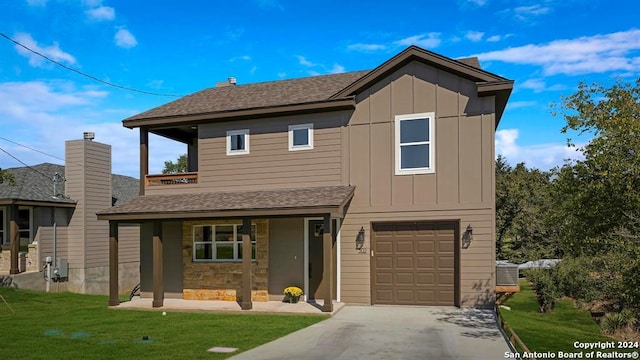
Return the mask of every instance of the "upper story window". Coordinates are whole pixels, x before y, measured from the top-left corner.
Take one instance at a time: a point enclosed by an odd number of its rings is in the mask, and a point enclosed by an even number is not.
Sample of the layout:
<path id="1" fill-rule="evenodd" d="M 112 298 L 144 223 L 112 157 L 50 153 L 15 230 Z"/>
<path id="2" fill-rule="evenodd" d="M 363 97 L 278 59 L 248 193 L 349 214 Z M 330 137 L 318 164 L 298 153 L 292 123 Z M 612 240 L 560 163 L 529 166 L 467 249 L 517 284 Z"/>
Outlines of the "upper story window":
<path id="1" fill-rule="evenodd" d="M 239 130 L 227 131 L 226 141 L 227 155 L 232 155 L 249 154 L 249 129 L 243 129 Z"/>
<path id="2" fill-rule="evenodd" d="M 288 130 L 289 146 L 290 151 L 304 150 L 308 150 L 313 149 L 313 124 L 308 124 L 290 125 Z"/>
<path id="3" fill-rule="evenodd" d="M 243 259 L 242 224 L 222 224 L 220 225 L 197 225 L 193 227 L 193 261 L 235 261 Z M 252 224 L 250 237 L 252 246 L 251 257 L 252 261 L 256 259 L 256 225 Z"/>
<path id="4" fill-rule="evenodd" d="M 433 173 L 435 170 L 435 140 L 434 135 L 435 133 L 434 112 L 424 113 L 402 115 L 395 116 L 395 175 Z"/>

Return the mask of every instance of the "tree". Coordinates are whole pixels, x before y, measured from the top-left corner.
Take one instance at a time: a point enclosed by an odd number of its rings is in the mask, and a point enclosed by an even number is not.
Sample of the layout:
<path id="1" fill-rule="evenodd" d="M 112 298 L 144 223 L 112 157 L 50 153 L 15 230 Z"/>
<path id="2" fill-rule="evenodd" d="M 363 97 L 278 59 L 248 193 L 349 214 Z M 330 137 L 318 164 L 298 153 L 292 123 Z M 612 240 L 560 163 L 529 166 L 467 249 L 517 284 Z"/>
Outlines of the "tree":
<path id="1" fill-rule="evenodd" d="M 164 161 L 164 168 L 162 171 L 163 174 L 170 174 L 183 173 L 188 171 L 188 158 L 187 153 L 179 156 L 175 163 L 171 161 Z"/>
<path id="2" fill-rule="evenodd" d="M 556 256 L 557 250 L 553 228 L 547 219 L 551 205 L 550 188 L 550 174 L 536 169 L 528 169 L 523 162 L 513 167 L 509 166 L 504 157 L 498 156 L 496 164 L 496 249 L 498 258 L 514 261 L 523 261 Z"/>
<path id="3" fill-rule="evenodd" d="M 16 185 L 15 180 L 15 178 L 13 174 L 5 170 L 0 169 L 0 184 L 8 183 L 10 186 L 14 186 Z"/>
<path id="4" fill-rule="evenodd" d="M 577 254 L 592 255 L 606 252 L 625 243 L 621 237 L 617 236 L 621 229 L 635 229 L 634 220 L 640 217 L 640 78 L 633 84 L 624 84 L 619 81 L 608 89 L 596 84 L 592 85 L 580 84 L 576 93 L 563 99 L 563 103 L 560 113 L 566 119 L 566 124 L 562 131 L 566 134 L 570 129 L 581 134 L 587 133 L 593 136 L 589 143 L 582 148 L 586 160 L 566 165 L 558 171 L 555 187 L 557 211 L 557 216 L 566 250 Z M 569 137 L 568 144 L 575 146 Z"/>

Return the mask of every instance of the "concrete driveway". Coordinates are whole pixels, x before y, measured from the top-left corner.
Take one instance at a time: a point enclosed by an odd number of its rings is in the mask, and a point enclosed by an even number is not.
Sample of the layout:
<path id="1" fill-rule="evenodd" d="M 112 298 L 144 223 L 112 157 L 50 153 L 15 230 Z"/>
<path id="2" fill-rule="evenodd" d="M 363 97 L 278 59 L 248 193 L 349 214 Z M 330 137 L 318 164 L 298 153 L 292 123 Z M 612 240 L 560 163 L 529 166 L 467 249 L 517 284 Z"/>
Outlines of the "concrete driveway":
<path id="1" fill-rule="evenodd" d="M 469 309 L 460 309 L 452 307 L 367 306 L 345 306 L 342 310 L 329 319 L 233 357 L 232 360 L 275 359 L 307 359 L 311 360 L 330 359 L 432 359 L 438 360 L 457 359 L 504 359 L 509 348 L 499 329 L 492 312 L 487 310 Z"/>

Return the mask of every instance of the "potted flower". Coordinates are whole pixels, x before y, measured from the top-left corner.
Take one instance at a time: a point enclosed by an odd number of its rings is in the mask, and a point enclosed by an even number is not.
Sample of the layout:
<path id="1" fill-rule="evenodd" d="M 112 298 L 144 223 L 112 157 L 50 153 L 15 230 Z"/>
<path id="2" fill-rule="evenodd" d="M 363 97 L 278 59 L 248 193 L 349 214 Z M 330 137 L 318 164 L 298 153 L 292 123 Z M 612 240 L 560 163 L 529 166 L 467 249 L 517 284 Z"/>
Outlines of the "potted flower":
<path id="1" fill-rule="evenodd" d="M 284 294 L 286 297 L 289 303 L 297 303 L 301 295 L 303 295 L 303 290 L 298 287 L 294 286 L 291 286 L 284 289 Z"/>

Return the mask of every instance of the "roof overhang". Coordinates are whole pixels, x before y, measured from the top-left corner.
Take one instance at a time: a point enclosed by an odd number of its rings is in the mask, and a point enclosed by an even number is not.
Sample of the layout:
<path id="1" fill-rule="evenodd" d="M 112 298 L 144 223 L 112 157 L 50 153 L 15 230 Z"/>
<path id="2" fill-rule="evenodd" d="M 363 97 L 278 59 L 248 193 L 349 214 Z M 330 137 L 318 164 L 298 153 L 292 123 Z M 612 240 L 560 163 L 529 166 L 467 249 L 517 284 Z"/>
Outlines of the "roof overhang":
<path id="1" fill-rule="evenodd" d="M 12 205 L 27 206 L 51 207 L 55 207 L 76 208 L 76 202 L 68 202 L 50 201 L 52 202 L 45 201 L 35 200 L 13 199 L 0 199 L 0 206 Z"/>
<path id="2" fill-rule="evenodd" d="M 325 187 L 288 189 L 190 194 L 164 195 L 153 195 L 141 196 L 122 205 L 109 208 L 97 213 L 97 219 L 102 220 L 129 222 L 138 222 L 156 220 L 188 220 L 217 218 L 270 217 L 313 216 L 328 214 L 332 217 L 343 218 L 345 213 L 354 194 L 355 188 L 351 186 Z"/>
<path id="3" fill-rule="evenodd" d="M 268 116 L 278 116 L 295 115 L 309 113 L 355 109 L 356 104 L 354 97 L 344 97 L 314 102 L 301 103 L 268 107 L 263 107 L 216 112 L 163 117 L 123 120 L 123 126 L 131 129 L 141 127 L 169 127 L 179 125 L 193 125 L 204 122 L 208 123 L 218 121 L 240 120 Z"/>

